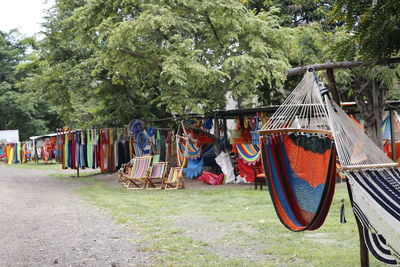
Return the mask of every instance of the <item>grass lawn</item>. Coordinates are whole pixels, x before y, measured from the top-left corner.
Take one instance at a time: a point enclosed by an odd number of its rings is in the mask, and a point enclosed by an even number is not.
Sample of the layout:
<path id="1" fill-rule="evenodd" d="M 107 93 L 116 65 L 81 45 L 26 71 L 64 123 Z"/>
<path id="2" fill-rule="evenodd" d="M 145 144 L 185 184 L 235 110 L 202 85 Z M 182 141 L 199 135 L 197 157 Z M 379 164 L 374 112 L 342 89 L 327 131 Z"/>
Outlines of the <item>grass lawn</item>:
<path id="1" fill-rule="evenodd" d="M 279 222 L 268 193 L 250 188 L 223 188 L 213 187 L 209 190 L 200 189 L 172 191 L 129 191 L 123 188 L 113 188 L 97 181 L 94 185 L 80 188 L 76 191 L 85 197 L 94 205 L 108 210 L 118 223 L 123 223 L 141 236 L 147 251 L 154 251 L 153 258 L 157 265 L 204 266 L 359 266 L 358 232 L 348 199 L 345 184 L 338 185 L 332 207 L 325 223 L 319 230 L 296 233 L 289 231 Z M 346 212 L 347 224 L 340 224 L 340 199 L 346 198 Z M 371 256 L 370 257 L 371 266 L 383 266 Z"/>
<path id="2" fill-rule="evenodd" d="M 61 168 L 61 164 L 53 162 L 45 163 L 41 161 L 38 163 L 34 163 L 36 162 L 29 161 L 29 162 L 21 164 L 5 164 L 1 165 L 4 166 L 12 168 L 32 169 L 45 170 L 60 170 Z"/>
<path id="3" fill-rule="evenodd" d="M 109 182 L 110 176 L 100 175 L 90 170 L 77 180 L 71 173 L 64 173 L 60 170 L 57 174 L 50 174 L 58 178 L 82 181 L 82 186 L 75 190 L 93 205 L 110 212 L 116 222 L 124 224 L 140 236 L 144 251 L 148 251 L 155 265 L 170 266 L 359 266 L 359 247 L 358 232 L 348 199 L 346 185 L 338 183 L 330 212 L 324 225 L 319 230 L 297 233 L 287 230 L 279 221 L 267 191 L 256 190 L 252 187 L 236 186 L 238 187 L 212 186 L 208 189 L 162 190 L 128 190 L 122 187 L 112 187 Z M 340 199 L 345 198 L 347 224 L 339 223 Z M 19 164 L 11 167 L 36 168 L 42 165 L 30 164 Z M 374 257 L 370 256 L 371 266 L 383 266 Z M 47 169 L 53 169 L 53 165 L 45 165 Z"/>

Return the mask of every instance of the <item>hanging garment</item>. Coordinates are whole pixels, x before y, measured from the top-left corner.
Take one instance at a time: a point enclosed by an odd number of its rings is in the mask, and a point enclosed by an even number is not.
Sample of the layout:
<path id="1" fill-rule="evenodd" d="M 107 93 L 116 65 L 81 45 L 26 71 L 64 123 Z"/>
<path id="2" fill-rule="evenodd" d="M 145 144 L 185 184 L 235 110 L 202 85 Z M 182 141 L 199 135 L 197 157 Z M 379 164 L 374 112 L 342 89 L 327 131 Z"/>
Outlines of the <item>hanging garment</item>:
<path id="1" fill-rule="evenodd" d="M 229 154 L 224 152 L 221 152 L 215 159 L 218 164 L 221 168 L 221 169 L 224 174 L 224 183 L 235 183 L 235 175 L 234 170 Z"/>
<path id="2" fill-rule="evenodd" d="M 91 167 L 92 165 L 92 147 L 91 134 L 90 130 L 86 130 L 86 157 L 87 161 L 86 164 L 87 167 Z"/>
<path id="3" fill-rule="evenodd" d="M 8 164 L 12 164 L 13 163 L 14 155 L 14 144 L 9 144 L 8 160 Z"/>

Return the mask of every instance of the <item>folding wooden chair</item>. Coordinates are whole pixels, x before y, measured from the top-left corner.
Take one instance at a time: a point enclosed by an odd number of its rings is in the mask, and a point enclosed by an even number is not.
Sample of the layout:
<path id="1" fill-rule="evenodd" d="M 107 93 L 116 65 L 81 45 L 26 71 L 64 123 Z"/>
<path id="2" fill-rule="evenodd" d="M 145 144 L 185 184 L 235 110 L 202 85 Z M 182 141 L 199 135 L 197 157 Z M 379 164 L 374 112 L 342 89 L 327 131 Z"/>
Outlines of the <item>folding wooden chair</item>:
<path id="1" fill-rule="evenodd" d="M 117 174 L 119 179 L 119 182 L 121 182 L 125 183 L 127 179 L 128 179 L 132 169 L 134 158 L 127 163 L 122 165 Z"/>
<path id="2" fill-rule="evenodd" d="M 134 159 L 132 169 L 130 174 L 125 183 L 125 186 L 129 189 L 145 189 L 147 179 L 149 175 L 151 162 L 152 160 L 152 156 L 146 156 L 142 157 L 137 157 Z M 136 186 L 132 188 L 131 186 Z"/>
<path id="3" fill-rule="evenodd" d="M 149 177 L 146 180 L 146 189 L 162 189 L 163 179 L 164 181 L 167 170 L 167 167 L 168 163 L 166 162 L 156 162 L 158 163 L 153 163 L 150 173 Z"/>
<path id="4" fill-rule="evenodd" d="M 168 176 L 165 180 L 164 178 L 163 187 L 165 189 L 183 189 L 185 188 L 184 184 L 183 175 L 183 168 L 181 167 L 174 167 L 172 168 L 171 168 Z"/>

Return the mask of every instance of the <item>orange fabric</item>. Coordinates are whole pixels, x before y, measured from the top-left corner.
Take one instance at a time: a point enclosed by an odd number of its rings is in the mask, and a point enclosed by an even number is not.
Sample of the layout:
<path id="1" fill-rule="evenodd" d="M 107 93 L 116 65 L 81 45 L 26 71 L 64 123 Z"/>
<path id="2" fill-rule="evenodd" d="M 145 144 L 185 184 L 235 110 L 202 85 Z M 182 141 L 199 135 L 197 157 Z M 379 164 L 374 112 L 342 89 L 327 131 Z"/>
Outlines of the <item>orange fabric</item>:
<path id="1" fill-rule="evenodd" d="M 292 168 L 299 177 L 307 181 L 311 186 L 315 187 L 325 182 L 327 175 L 327 170 L 326 166 L 330 165 L 329 164 L 330 156 L 330 150 L 324 151 L 326 152 L 322 154 L 318 154 L 305 150 L 301 147 L 294 144 L 292 140 L 286 135 L 284 136 L 285 140 L 284 143 L 286 151 L 291 152 L 287 155 L 288 157 Z M 312 164 L 316 162 L 320 164 Z"/>

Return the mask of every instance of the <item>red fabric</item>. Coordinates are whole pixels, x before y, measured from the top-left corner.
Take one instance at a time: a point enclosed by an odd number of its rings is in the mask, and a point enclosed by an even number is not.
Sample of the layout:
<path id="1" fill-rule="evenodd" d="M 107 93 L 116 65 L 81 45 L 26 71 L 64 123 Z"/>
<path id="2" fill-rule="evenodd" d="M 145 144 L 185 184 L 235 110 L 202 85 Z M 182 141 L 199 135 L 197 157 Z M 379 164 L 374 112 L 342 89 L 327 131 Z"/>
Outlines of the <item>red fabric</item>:
<path id="1" fill-rule="evenodd" d="M 100 170 L 103 174 L 104 173 L 106 172 L 104 159 L 105 159 L 106 154 L 104 150 L 105 138 L 104 131 L 101 131 L 100 134 L 100 143 L 99 147 L 100 153 L 99 157 L 100 159 Z"/>
<path id="2" fill-rule="evenodd" d="M 201 181 L 207 184 L 214 185 L 220 185 L 223 183 L 224 179 L 224 174 L 222 173 L 219 175 L 218 175 L 211 173 L 207 172 L 203 172 L 202 174 L 197 180 Z"/>
<path id="3" fill-rule="evenodd" d="M 67 135 L 63 134 L 61 136 L 61 157 L 62 169 L 65 169 L 66 168 L 64 160 L 64 152 L 65 136 Z"/>
<path id="4" fill-rule="evenodd" d="M 254 166 L 249 166 L 246 164 L 245 164 L 243 160 L 239 158 L 237 158 L 239 174 L 243 178 L 248 182 L 254 182 L 255 176 L 261 173 L 262 173 L 261 166 L 261 161 L 257 162 Z"/>
<path id="5" fill-rule="evenodd" d="M 388 157 L 392 159 L 392 146 L 391 142 L 387 142 L 383 147 L 384 152 L 386 153 Z M 400 142 L 396 142 L 395 144 L 396 150 L 396 160 L 399 164 L 400 162 Z"/>

